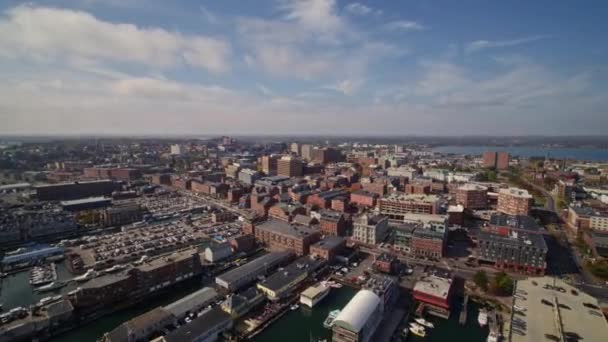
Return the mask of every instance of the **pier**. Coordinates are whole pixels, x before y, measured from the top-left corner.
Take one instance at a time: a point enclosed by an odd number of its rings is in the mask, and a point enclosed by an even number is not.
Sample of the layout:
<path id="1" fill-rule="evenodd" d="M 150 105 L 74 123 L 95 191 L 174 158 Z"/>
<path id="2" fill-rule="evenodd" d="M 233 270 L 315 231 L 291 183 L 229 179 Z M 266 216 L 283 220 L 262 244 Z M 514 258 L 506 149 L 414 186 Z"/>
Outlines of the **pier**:
<path id="1" fill-rule="evenodd" d="M 462 308 L 459 317 L 459 324 L 461 325 L 465 325 L 467 320 L 468 303 L 469 297 L 468 295 L 465 295 Z"/>

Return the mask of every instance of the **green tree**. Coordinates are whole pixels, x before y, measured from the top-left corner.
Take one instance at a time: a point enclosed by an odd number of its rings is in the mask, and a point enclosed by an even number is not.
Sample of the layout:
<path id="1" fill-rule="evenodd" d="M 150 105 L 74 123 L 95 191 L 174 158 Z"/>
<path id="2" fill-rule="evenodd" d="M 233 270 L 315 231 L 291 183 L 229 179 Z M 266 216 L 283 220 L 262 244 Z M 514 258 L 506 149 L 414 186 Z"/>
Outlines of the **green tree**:
<path id="1" fill-rule="evenodd" d="M 492 284 L 491 289 L 494 294 L 504 296 L 511 295 L 513 291 L 514 285 L 514 281 L 509 275 L 504 272 L 500 272 L 495 275 Z"/>
<path id="2" fill-rule="evenodd" d="M 486 272 L 482 270 L 476 272 L 473 278 L 474 283 L 480 288 L 485 291 L 487 291 L 488 290 L 489 280 Z"/>

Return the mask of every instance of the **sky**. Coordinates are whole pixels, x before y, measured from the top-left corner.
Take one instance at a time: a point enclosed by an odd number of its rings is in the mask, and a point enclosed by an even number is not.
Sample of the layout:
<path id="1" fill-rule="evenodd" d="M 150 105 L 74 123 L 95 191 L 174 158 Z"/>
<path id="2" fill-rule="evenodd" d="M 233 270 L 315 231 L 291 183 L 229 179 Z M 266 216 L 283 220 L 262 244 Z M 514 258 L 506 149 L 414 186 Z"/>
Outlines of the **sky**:
<path id="1" fill-rule="evenodd" d="M 313 0 L 168 0 L 82 0 L 30 1 L 5 0 L 0 3 L 0 134 L 33 135 L 78 134 L 146 135 L 150 134 L 379 135 L 605 135 L 608 127 L 608 1 L 378 0 L 373 1 Z"/>

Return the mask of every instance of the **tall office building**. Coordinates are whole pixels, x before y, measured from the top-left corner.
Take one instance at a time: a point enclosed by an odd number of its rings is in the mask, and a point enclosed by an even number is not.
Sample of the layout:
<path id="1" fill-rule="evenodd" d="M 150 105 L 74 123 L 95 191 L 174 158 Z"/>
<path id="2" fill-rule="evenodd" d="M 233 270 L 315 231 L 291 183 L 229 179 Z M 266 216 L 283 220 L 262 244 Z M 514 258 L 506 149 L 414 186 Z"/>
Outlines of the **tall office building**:
<path id="1" fill-rule="evenodd" d="M 488 151 L 483 153 L 483 166 L 486 168 L 494 168 L 498 170 L 503 170 L 509 168 L 509 162 L 510 158 L 509 153 L 505 152 Z"/>
<path id="2" fill-rule="evenodd" d="M 298 159 L 294 157 L 289 156 L 285 156 L 277 161 L 277 175 L 282 176 L 291 177 L 302 176 L 303 172 L 303 167 L 302 162 Z"/>
<path id="3" fill-rule="evenodd" d="M 302 144 L 300 148 L 301 155 L 302 159 L 307 160 L 305 161 L 310 161 L 312 160 L 312 156 L 313 146 L 309 144 Z"/>
<path id="4" fill-rule="evenodd" d="M 279 157 L 275 155 L 270 155 L 268 156 L 262 156 L 261 158 L 262 170 L 266 175 L 271 176 L 276 175 L 277 173 L 277 162 Z"/>

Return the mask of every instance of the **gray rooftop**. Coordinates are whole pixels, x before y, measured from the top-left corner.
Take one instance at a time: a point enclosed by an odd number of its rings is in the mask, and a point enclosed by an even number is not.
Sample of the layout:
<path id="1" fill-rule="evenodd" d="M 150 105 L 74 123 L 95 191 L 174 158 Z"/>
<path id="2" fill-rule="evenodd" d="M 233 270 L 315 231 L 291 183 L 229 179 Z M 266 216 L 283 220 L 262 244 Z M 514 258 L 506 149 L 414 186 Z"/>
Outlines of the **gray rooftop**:
<path id="1" fill-rule="evenodd" d="M 279 234 L 288 236 L 293 237 L 301 238 L 311 234 L 317 232 L 317 230 L 304 226 L 298 225 L 294 225 L 284 221 L 272 219 L 270 219 L 259 225 L 255 226 L 255 230 L 261 230 L 270 231 Z"/>
<path id="2" fill-rule="evenodd" d="M 184 325 L 164 337 L 165 341 L 170 342 L 185 342 L 198 340 L 198 338 L 206 333 L 210 330 L 231 320 L 231 316 L 223 311 L 219 306 L 217 306 L 208 312 L 194 319 L 191 323 Z"/>
<path id="3" fill-rule="evenodd" d="M 209 287 L 205 287 L 170 304 L 163 308 L 177 317 L 180 317 L 184 315 L 189 311 L 198 308 L 207 304 L 216 299 L 218 294 L 215 289 Z"/>
<path id="4" fill-rule="evenodd" d="M 563 333 L 574 333 L 580 336 L 580 341 L 605 341 L 608 334 L 608 323 L 603 316 L 600 310 L 595 309 L 585 306 L 584 303 L 591 304 L 597 307 L 598 303 L 596 299 L 558 279 L 547 277 L 538 277 L 517 281 L 516 286 L 517 295 L 524 299 L 514 297 L 513 304 L 525 309 L 524 314 L 514 313 L 511 328 L 511 342 L 534 342 L 547 340 L 545 334 L 555 335 L 562 341 L 567 340 L 563 337 Z M 563 289 L 558 292 L 553 286 Z M 543 304 L 543 299 L 552 304 Z M 544 288 L 545 284 L 553 287 Z"/>
<path id="5" fill-rule="evenodd" d="M 286 260 L 292 256 L 292 252 L 288 251 L 283 251 L 279 252 L 275 252 L 267 254 L 261 257 L 255 259 L 249 262 L 244 265 L 224 273 L 217 277 L 228 283 L 231 283 L 241 278 L 243 274 L 248 274 L 257 271 L 261 267 L 265 265 L 270 265 L 274 264 L 279 263 Z"/>

